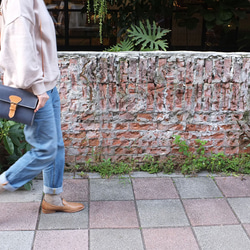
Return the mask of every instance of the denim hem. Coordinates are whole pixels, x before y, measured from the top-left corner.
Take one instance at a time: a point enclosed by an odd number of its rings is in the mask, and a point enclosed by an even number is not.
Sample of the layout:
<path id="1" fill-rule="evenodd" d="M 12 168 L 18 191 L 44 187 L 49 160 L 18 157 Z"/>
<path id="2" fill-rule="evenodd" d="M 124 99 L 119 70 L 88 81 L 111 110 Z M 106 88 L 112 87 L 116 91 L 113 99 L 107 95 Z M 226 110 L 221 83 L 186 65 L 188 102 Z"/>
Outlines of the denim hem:
<path id="1" fill-rule="evenodd" d="M 16 188 L 14 188 L 8 181 L 6 177 L 6 173 L 4 171 L 0 176 L 0 184 L 4 184 L 3 187 L 4 189 L 12 192 L 18 189 Z M 6 183 L 8 184 L 5 184 Z"/>
<path id="2" fill-rule="evenodd" d="M 63 192 L 63 187 L 56 188 L 52 188 L 45 186 L 43 188 L 43 192 L 46 194 L 59 194 Z"/>

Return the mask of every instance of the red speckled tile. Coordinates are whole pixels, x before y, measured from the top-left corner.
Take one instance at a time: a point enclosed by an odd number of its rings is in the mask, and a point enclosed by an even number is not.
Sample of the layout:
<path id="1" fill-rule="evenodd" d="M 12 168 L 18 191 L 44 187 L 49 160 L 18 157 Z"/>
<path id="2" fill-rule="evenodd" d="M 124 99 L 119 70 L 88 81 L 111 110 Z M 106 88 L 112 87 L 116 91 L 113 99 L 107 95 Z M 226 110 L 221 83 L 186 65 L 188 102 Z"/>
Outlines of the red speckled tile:
<path id="1" fill-rule="evenodd" d="M 96 201 L 90 203 L 90 218 L 89 216 L 90 224 L 90 228 L 134 228 L 138 227 L 138 222 L 134 202 L 130 201 Z"/>
<path id="2" fill-rule="evenodd" d="M 84 250 L 88 250 L 88 230 L 57 230 L 53 231 L 37 231 L 33 250 L 42 250 L 46 249 L 53 250 L 68 250 L 70 249 L 75 250 L 79 249 Z"/>
<path id="3" fill-rule="evenodd" d="M 39 202 L 19 203 L 16 203 L 12 202 L 10 203 L 1 203 L 0 208 L 0 230 L 35 230 L 38 217 L 39 210 L 40 204 Z"/>
<path id="4" fill-rule="evenodd" d="M 217 184 L 222 191 L 225 196 L 228 197 L 250 197 L 250 176 L 244 176 L 243 178 L 239 177 L 216 177 L 215 180 Z"/>
<path id="5" fill-rule="evenodd" d="M 190 199 L 188 200 L 184 200 L 183 203 L 187 214 L 190 220 L 191 224 L 191 225 L 195 226 L 210 225 L 216 225 L 235 224 L 239 224 L 239 223 L 227 202 L 223 199 Z"/>
<path id="6" fill-rule="evenodd" d="M 191 229 L 192 228 L 164 228 L 158 229 L 160 228 L 156 229 L 143 229 L 143 234 L 145 242 L 146 248 L 148 250 L 178 250 L 182 249 L 189 250 L 198 250 L 199 248 Z"/>

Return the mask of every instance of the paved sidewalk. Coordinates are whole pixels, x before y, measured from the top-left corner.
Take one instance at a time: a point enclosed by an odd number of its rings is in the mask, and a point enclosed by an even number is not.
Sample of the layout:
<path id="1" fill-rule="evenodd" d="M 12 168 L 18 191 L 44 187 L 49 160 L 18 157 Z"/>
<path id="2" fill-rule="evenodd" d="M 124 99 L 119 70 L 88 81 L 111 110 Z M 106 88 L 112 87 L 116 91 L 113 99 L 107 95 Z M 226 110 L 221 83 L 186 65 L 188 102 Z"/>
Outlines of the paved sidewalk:
<path id="1" fill-rule="evenodd" d="M 170 175 L 156 174 L 151 175 L 146 173 L 136 172 L 131 177 L 103 179 L 97 174 L 89 174 L 89 179 L 73 178 L 69 175 L 65 175 L 63 196 L 66 200 L 82 202 L 86 207 L 83 211 L 72 214 L 63 213 L 47 214 L 41 214 L 42 188 L 42 180 L 35 180 L 32 191 L 17 191 L 13 193 L 6 192 L 0 195 L 0 250 L 75 250 L 167 250 L 194 250 L 198 249 L 223 250 L 250 250 L 250 176 L 238 177 L 224 177 L 216 176 L 212 178 L 206 173 L 201 174 L 197 177 L 188 178 L 177 174 Z"/>

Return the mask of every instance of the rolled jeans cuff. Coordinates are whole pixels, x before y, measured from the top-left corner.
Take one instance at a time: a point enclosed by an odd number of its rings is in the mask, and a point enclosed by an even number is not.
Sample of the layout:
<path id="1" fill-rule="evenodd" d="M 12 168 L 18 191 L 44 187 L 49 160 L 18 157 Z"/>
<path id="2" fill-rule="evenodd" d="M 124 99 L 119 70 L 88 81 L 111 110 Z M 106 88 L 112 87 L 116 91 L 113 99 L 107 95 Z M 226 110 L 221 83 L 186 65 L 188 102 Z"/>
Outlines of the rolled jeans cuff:
<path id="1" fill-rule="evenodd" d="M 13 192 L 14 191 L 18 189 L 16 188 L 15 188 L 11 185 L 10 184 L 7 179 L 6 176 L 5 172 L 3 172 L 0 176 L 0 184 L 4 184 L 3 188 L 6 190 Z"/>
<path id="2" fill-rule="evenodd" d="M 56 188 L 52 188 L 45 186 L 43 188 L 43 192 L 46 194 L 59 194 L 63 192 L 63 187 Z"/>

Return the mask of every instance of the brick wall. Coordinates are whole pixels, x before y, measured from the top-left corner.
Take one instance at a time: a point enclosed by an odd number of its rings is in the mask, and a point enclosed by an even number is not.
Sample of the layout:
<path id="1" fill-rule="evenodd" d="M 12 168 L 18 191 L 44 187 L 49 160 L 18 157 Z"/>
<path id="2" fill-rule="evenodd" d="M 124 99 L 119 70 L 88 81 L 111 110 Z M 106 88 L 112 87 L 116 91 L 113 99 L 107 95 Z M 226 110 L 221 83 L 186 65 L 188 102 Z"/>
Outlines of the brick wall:
<path id="1" fill-rule="evenodd" d="M 140 52 L 118 53 L 96 52 L 58 52 L 61 72 L 60 92 L 62 107 L 62 125 L 66 149 L 66 163 L 81 163 L 93 155 L 116 160 L 123 160 L 129 156 L 140 160 L 145 154 L 156 155 L 163 157 L 168 154 L 175 154 L 177 149 L 173 142 L 173 135 L 181 135 L 192 146 L 196 139 L 207 140 L 207 152 L 223 152 L 229 155 L 248 151 L 245 146 L 250 143 L 248 136 L 248 112 L 250 105 L 249 93 L 250 79 L 250 53 L 229 53 L 177 51 L 173 52 Z"/>

